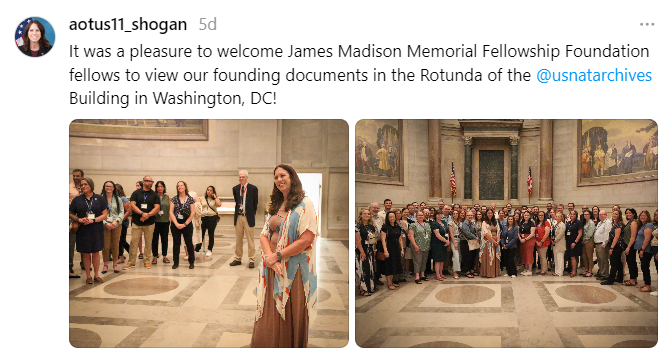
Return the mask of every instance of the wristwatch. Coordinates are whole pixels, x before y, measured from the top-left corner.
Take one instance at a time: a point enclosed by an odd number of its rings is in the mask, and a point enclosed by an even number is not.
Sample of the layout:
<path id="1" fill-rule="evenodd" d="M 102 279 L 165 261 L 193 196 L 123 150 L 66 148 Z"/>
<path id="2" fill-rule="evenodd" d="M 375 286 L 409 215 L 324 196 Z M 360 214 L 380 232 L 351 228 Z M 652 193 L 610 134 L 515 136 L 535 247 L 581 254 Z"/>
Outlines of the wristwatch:
<path id="1" fill-rule="evenodd" d="M 278 258 L 278 260 L 282 260 L 282 256 L 280 251 L 277 251 L 276 254 Z"/>

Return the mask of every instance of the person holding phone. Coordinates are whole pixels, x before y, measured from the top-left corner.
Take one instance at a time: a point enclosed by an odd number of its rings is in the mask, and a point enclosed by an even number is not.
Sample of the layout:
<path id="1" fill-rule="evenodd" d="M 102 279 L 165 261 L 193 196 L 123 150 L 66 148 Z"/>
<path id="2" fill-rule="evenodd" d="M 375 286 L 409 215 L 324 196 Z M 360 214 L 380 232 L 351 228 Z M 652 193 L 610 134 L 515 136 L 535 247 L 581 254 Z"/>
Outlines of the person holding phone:
<path id="1" fill-rule="evenodd" d="M 221 202 L 217 196 L 216 190 L 214 186 L 211 185 L 207 187 L 205 196 L 201 198 L 201 205 L 203 209 L 201 219 L 202 223 L 201 228 L 201 232 L 202 240 L 205 241 L 205 233 L 207 229 L 209 238 L 208 249 L 205 255 L 209 257 L 212 256 L 212 252 L 214 244 L 214 234 L 219 218 L 217 208 L 221 206 Z M 202 247 L 202 243 L 195 246 L 195 252 L 199 252 Z"/>

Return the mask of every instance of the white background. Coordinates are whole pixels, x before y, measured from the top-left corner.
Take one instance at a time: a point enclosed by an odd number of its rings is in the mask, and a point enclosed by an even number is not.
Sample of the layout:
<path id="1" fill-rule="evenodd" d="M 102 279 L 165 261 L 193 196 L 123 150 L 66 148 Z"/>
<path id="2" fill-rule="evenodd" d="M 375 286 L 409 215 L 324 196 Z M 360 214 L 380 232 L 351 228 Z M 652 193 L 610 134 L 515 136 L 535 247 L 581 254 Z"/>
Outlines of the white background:
<path id="1" fill-rule="evenodd" d="M 11 355 L 37 354 L 63 357 L 194 356 L 288 356 L 287 352 L 200 349 L 156 350 L 73 350 L 68 343 L 68 303 L 64 273 L 65 243 L 61 213 L 57 205 L 65 202 L 65 180 L 68 175 L 68 125 L 76 118 L 200 118 L 225 119 L 302 118 L 343 118 L 349 122 L 352 142 L 356 120 L 363 118 L 554 118 L 649 118 L 657 120 L 663 139 L 667 137 L 670 112 L 670 12 L 666 1 L 352 1 L 324 2 L 256 1 L 135 1 L 67 2 L 48 1 L 8 2 L 0 13 L 3 38 L 0 42 L 3 62 L 2 83 L 3 174 L 1 181 L 6 194 L 1 216 L 5 221 L 3 275 L 5 340 Z M 181 59 L 103 59 L 69 58 L 69 45 L 130 48 L 136 46 L 210 47 L 239 45 L 282 47 L 287 54 L 290 44 L 301 47 L 335 47 L 340 45 L 402 47 L 417 44 L 429 47 L 454 47 L 463 44 L 507 44 L 511 46 L 567 45 L 598 47 L 627 45 L 650 48 L 650 59 L 498 59 L 489 58 L 413 59 L 351 59 L 334 57 L 323 59 L 221 59 L 217 57 Z M 473 68 L 484 73 L 512 67 L 532 72 L 532 82 L 414 83 L 286 83 L 275 86 L 265 83 L 85 83 L 69 83 L 69 71 L 72 67 L 111 71 L 186 70 L 210 71 L 215 67 L 231 70 L 286 70 L 292 68 L 319 71 L 338 71 L 436 68 L 455 71 Z M 69 92 L 92 90 L 119 93 L 190 90 L 245 94 L 251 91 L 277 91 L 277 105 L 206 107 L 202 105 L 180 106 L 115 106 L 69 105 Z M 554 71 L 610 70 L 627 68 L 632 71 L 650 71 L 654 81 L 639 83 L 539 83 L 533 78 L 541 67 Z M 157 32 L 68 31 L 70 20 L 125 18 L 126 27 L 141 16 L 146 20 L 186 20 L 190 30 L 161 35 Z M 56 30 L 55 47 L 43 58 L 27 58 L 15 48 L 13 33 L 19 22 L 30 15 L 46 18 Z M 309 350 L 311 356 L 330 357 L 355 356 L 432 356 L 427 351 L 359 349 L 354 342 L 354 294 L 350 293 L 350 343 L 347 348 L 328 351 Z M 669 308 L 660 306 L 658 355 L 669 348 Z M 524 356 L 555 357 L 577 356 L 579 350 L 527 350 Z M 200 17 L 217 18 L 217 31 L 197 31 Z M 670 280 L 660 275 L 661 304 L 668 302 Z M 652 353 L 626 349 L 609 355 L 630 357 Z M 670 161 L 663 155 L 659 174 L 665 183 Z M 450 349 L 445 356 L 466 356 L 475 350 Z M 520 353 L 506 348 L 490 355 L 512 357 Z M 350 203 L 355 203 L 354 172 L 351 164 Z M 660 190 L 661 204 L 668 203 L 669 193 L 664 186 Z M 662 223 L 669 216 L 662 206 L 660 212 Z M 661 141 L 662 154 L 668 153 L 665 141 Z M 662 254 L 668 248 L 663 235 Z M 667 266 L 663 254 L 662 273 Z M 648 22 L 656 26 L 639 26 Z"/>

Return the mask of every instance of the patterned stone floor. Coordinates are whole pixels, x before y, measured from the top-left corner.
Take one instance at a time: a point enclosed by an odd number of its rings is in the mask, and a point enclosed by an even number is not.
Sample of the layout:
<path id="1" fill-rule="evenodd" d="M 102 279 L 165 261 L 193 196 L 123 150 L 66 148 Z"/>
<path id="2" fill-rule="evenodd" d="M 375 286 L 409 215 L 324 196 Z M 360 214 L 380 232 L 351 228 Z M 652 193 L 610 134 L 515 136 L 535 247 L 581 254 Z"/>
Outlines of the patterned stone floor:
<path id="1" fill-rule="evenodd" d="M 355 342 L 362 347 L 484 347 L 533 348 L 543 347 L 562 348 L 605 347 L 653 347 L 658 341 L 658 298 L 647 293 L 637 292 L 638 288 L 619 285 L 603 286 L 593 278 L 541 276 L 519 276 L 514 279 L 503 276 L 492 279 L 480 278 L 436 281 L 431 274 L 430 280 L 419 285 L 409 280 L 393 292 L 384 286 L 370 297 L 355 296 Z M 658 288 L 657 274 L 652 262 L 652 288 Z M 641 271 L 638 282 L 643 283 Z"/>
<path id="2" fill-rule="evenodd" d="M 242 266 L 230 267 L 236 239 L 217 237 L 212 257 L 197 256 L 194 270 L 188 270 L 188 262 L 181 260 L 179 269 L 173 270 L 170 264 L 159 263 L 148 270 L 142 267 L 142 260 L 137 260 L 135 268 L 115 274 L 111 270 L 101 277 L 106 281 L 102 284 L 86 285 L 84 279 L 69 279 L 69 316 L 70 344 L 75 347 L 116 347 L 120 348 L 191 347 L 208 348 L 249 346 L 253 327 L 256 299 L 252 294 L 258 270 L 247 268 L 247 254 L 245 249 Z M 318 246 L 318 316 L 310 321 L 309 347 L 344 347 L 348 342 L 348 254 L 347 241 L 324 239 L 320 238 Z M 76 267 L 76 274 L 84 272 Z M 80 262 L 76 253 L 75 264 Z"/>

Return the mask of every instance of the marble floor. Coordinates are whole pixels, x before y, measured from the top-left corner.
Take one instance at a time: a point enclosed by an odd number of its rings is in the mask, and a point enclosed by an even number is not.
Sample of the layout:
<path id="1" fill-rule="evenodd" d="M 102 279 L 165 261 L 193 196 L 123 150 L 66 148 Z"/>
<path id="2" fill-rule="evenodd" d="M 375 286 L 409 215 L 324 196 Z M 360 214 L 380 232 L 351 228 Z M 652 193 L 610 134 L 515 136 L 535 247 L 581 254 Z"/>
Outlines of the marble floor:
<path id="1" fill-rule="evenodd" d="M 180 267 L 174 271 L 171 264 L 160 263 L 149 269 L 142 268 L 142 260 L 136 261 L 136 267 L 116 274 L 111 270 L 102 277 L 106 282 L 87 286 L 84 279 L 69 279 L 69 343 L 76 348 L 89 347 L 146 348 L 167 347 L 198 348 L 233 347 L 249 347 L 253 328 L 256 299 L 252 293 L 257 276 L 257 269 L 248 268 L 246 245 L 242 266 L 229 266 L 234 254 L 235 238 L 216 237 L 212 257 L 197 256 L 194 269 L 188 269 L 188 262 L 180 259 Z M 348 283 L 348 245 L 346 240 L 320 238 L 318 246 L 318 315 L 310 321 L 309 347 L 344 347 L 348 342 L 348 318 L 349 314 Z M 76 266 L 75 273 L 79 274 L 85 272 Z M 75 254 L 75 264 L 79 264 L 79 255 Z"/>
<path id="2" fill-rule="evenodd" d="M 455 280 L 451 277 L 439 283 L 430 274 L 430 280 L 418 285 L 410 279 L 394 292 L 383 286 L 370 297 L 355 296 L 355 342 L 362 347 L 430 347 L 527 348 L 654 347 L 658 340 L 658 297 L 638 291 L 637 287 L 626 287 L 621 285 L 603 286 L 592 277 L 519 276 L 514 279 L 504 276 L 491 279 L 477 277 L 470 279 L 465 277 Z M 658 284 L 657 273 L 652 261 L 652 283 L 655 291 Z M 643 284 L 641 272 L 638 281 Z"/>

